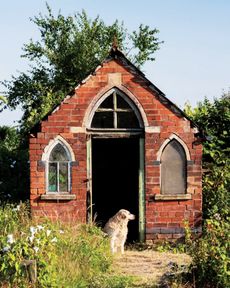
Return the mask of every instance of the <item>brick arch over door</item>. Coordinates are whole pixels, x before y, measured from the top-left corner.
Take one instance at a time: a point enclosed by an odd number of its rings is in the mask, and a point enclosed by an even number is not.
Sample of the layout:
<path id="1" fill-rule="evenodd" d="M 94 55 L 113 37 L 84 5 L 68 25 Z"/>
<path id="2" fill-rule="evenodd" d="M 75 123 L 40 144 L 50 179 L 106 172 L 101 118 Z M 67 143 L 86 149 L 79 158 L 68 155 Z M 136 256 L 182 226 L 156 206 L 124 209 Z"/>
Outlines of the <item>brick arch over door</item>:
<path id="1" fill-rule="evenodd" d="M 113 93 L 115 92 L 127 101 L 127 102 L 133 110 L 135 113 L 138 119 L 140 126 L 140 128 L 148 127 L 149 126 L 147 118 L 144 110 L 142 106 L 135 96 L 127 89 L 124 87 L 119 87 L 115 86 L 117 87 L 110 87 L 101 91 L 96 95 L 88 107 L 87 111 L 86 111 L 82 126 L 87 128 L 91 128 L 91 126 L 92 120 L 96 111 L 103 101 Z"/>

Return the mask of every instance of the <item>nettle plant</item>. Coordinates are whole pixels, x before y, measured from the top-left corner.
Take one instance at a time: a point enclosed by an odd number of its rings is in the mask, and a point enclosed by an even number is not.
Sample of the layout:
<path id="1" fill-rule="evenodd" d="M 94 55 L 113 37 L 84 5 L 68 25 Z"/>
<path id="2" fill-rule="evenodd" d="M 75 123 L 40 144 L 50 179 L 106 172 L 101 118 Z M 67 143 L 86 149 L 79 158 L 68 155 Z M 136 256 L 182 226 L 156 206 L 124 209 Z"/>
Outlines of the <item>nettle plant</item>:
<path id="1" fill-rule="evenodd" d="M 23 285 L 31 280 L 27 268 L 25 264 L 27 260 L 35 260 L 36 264 L 37 279 L 37 283 L 39 283 L 39 287 L 55 287 L 55 279 L 54 262 L 57 261 L 56 252 L 59 235 L 64 232 L 61 230 L 55 229 L 49 222 L 41 225 L 20 227 L 16 225 L 12 225 L 3 231 L 0 235 L 0 281 L 17 285 Z M 0 227 L 10 215 L 15 217 L 14 223 L 16 223 L 19 207 L 18 205 L 17 208 L 11 209 L 5 209 L 4 213 L 0 213 Z"/>

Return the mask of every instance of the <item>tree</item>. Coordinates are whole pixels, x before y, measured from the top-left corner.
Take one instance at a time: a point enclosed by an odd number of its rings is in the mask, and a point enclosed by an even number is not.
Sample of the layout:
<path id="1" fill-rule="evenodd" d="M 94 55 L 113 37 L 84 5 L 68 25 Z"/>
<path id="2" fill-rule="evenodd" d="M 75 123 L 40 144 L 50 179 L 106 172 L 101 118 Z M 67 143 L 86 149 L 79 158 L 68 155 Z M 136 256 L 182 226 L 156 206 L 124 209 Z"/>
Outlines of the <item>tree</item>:
<path id="1" fill-rule="evenodd" d="M 59 13 L 56 18 L 52 13 L 51 8 L 47 5 L 48 16 L 40 15 L 31 19 L 39 28 L 41 37 L 39 41 L 31 41 L 23 46 L 24 53 L 23 57 L 27 58 L 31 63 L 29 71 L 16 77 L 12 77 L 12 80 L 3 82 L 7 90 L 8 106 L 13 110 L 20 104 L 24 113 L 21 123 L 24 130 L 28 130 L 55 106 L 60 103 L 63 98 L 100 63 L 105 59 L 111 47 L 114 36 L 116 36 L 120 48 L 123 52 L 128 54 L 129 59 L 140 68 L 148 60 L 153 61 L 155 51 L 158 50 L 161 43 L 156 36 L 159 31 L 148 26 L 140 25 L 138 31 L 128 33 L 123 24 L 116 21 L 111 25 L 106 25 L 98 16 L 93 20 L 89 19 L 85 11 L 83 11 L 72 16 L 65 17 Z"/>
<path id="2" fill-rule="evenodd" d="M 2 105 L 7 104 L 7 101 L 5 97 L 1 95 L 0 96 L 0 111 L 1 113 L 4 108 L 4 105 L 2 109 Z"/>
<path id="3" fill-rule="evenodd" d="M 230 151 L 230 129 L 229 131 L 230 123 L 230 92 L 224 93 L 220 99 L 216 99 L 212 102 L 206 98 L 204 101 L 199 103 L 197 107 L 193 109 L 189 106 L 185 107 L 185 112 L 196 122 L 201 129 L 203 129 L 208 136 L 208 140 L 203 143 L 203 166 L 205 171 L 203 179 L 203 207 L 204 217 L 207 218 L 212 217 L 217 214 L 225 218 L 229 216 L 230 198 L 230 161 L 229 157 Z"/>
<path id="4" fill-rule="evenodd" d="M 24 141 L 21 140 L 21 135 L 17 129 L 13 127 L 1 126 L 0 129 L 0 206 L 4 201 L 11 202 L 28 199 L 29 185 L 29 174 L 28 151 L 27 146 Z"/>
<path id="5" fill-rule="evenodd" d="M 191 246 L 191 254 L 193 259 L 192 263 L 193 269 L 193 279 L 196 279 L 196 287 L 214 287 L 222 288 L 230 286 L 229 267 L 229 240 L 230 218 L 230 161 L 229 157 L 230 147 L 229 145 L 230 141 L 230 93 L 224 93 L 220 99 L 216 99 L 212 102 L 207 99 L 199 103 L 195 109 L 191 109 L 188 105 L 185 110 L 189 115 L 205 132 L 209 137 L 203 144 L 204 149 L 203 158 L 203 166 L 205 170 L 203 177 L 203 209 L 204 221 L 202 237 L 195 240 Z"/>

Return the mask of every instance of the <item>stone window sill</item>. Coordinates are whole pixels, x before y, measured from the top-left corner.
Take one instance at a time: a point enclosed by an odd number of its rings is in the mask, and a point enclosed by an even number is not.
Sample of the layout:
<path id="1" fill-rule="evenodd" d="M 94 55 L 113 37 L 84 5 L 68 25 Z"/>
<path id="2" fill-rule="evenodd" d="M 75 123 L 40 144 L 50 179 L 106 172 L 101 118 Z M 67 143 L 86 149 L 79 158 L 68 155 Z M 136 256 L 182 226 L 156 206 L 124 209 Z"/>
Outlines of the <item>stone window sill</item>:
<path id="1" fill-rule="evenodd" d="M 157 200 L 161 201 L 174 200 L 190 200 L 192 199 L 192 195 L 190 194 L 181 194 L 169 195 L 155 194 L 155 198 L 156 202 Z"/>
<path id="2" fill-rule="evenodd" d="M 65 194 L 53 193 L 51 194 L 50 192 L 49 194 L 45 194 L 41 195 L 41 200 L 72 200 L 76 199 L 76 195 L 74 194 Z"/>

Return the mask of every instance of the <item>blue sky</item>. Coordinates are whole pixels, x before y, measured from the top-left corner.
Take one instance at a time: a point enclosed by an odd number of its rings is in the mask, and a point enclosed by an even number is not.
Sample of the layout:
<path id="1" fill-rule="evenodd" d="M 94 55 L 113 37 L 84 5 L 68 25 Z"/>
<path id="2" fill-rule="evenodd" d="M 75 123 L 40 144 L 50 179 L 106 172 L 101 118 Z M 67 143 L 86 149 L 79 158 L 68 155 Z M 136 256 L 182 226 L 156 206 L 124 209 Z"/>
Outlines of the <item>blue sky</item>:
<path id="1" fill-rule="evenodd" d="M 193 107 L 206 96 L 210 99 L 221 96 L 223 91 L 228 92 L 230 84 L 230 1 L 226 0 L 120 0 L 113 1 L 102 0 L 46 0 L 56 15 L 60 9 L 62 14 L 69 15 L 84 9 L 90 17 L 95 18 L 98 14 L 108 25 L 116 19 L 123 21 L 126 28 L 130 31 L 136 30 L 141 23 L 160 30 L 159 37 L 164 43 L 155 55 L 157 61 L 147 63 L 144 67 L 145 76 L 165 93 L 167 97 L 180 107 L 184 107 L 185 102 L 189 101 Z M 28 42 L 30 38 L 35 40 L 39 38 L 38 28 L 28 19 L 41 13 L 46 14 L 45 0 L 23 0 L 17 1 L 9 0 L 0 2 L 0 80 L 10 80 L 12 75 L 17 75 L 18 71 L 27 71 L 28 63 L 21 57 L 23 44 Z M 0 113 L 0 125 L 16 125 L 15 121 L 21 118 L 21 110 L 14 112 L 7 111 Z M 3 86 L 0 86 L 0 92 L 4 90 Z"/>

